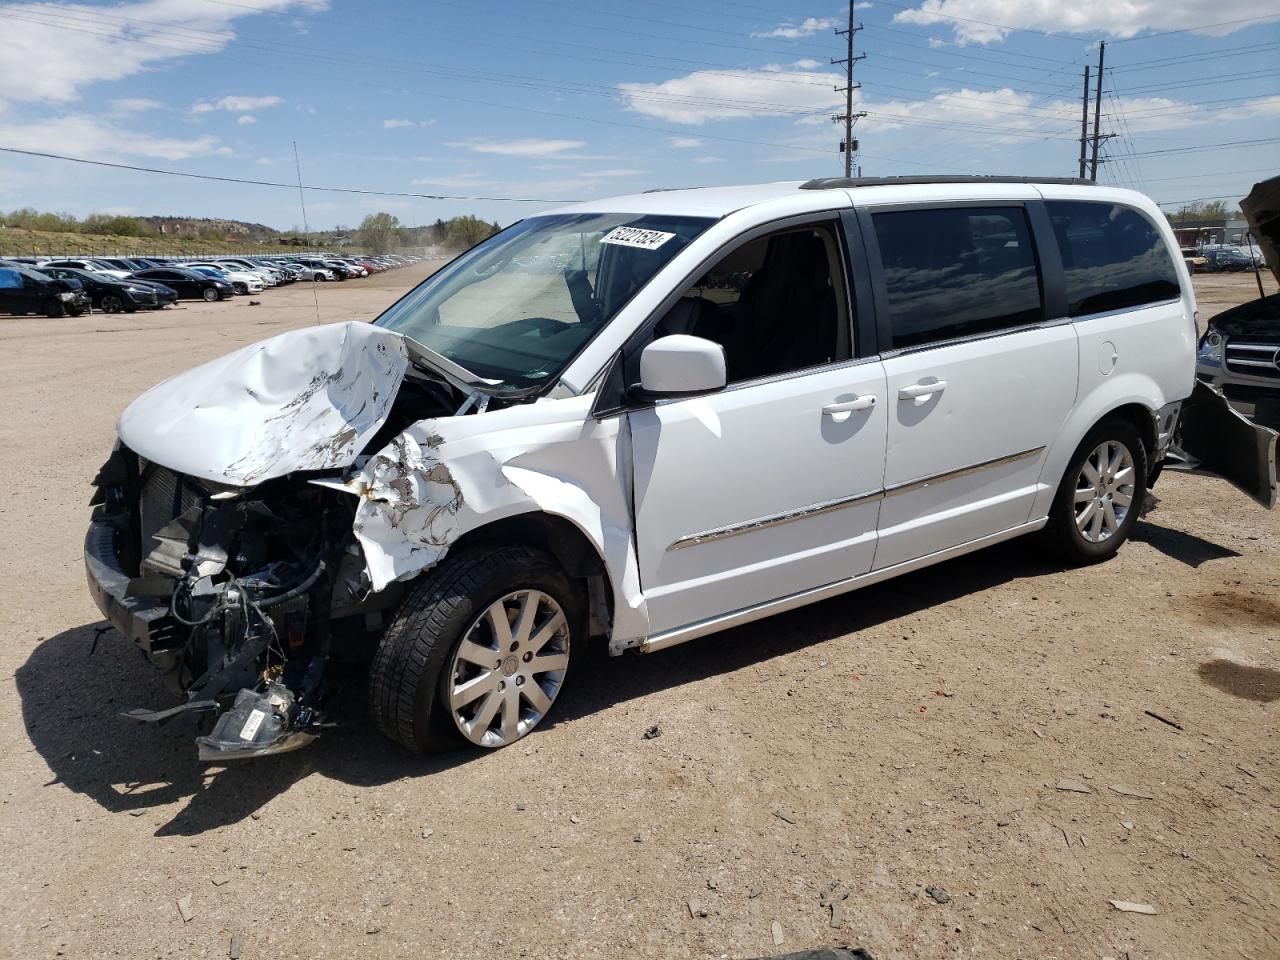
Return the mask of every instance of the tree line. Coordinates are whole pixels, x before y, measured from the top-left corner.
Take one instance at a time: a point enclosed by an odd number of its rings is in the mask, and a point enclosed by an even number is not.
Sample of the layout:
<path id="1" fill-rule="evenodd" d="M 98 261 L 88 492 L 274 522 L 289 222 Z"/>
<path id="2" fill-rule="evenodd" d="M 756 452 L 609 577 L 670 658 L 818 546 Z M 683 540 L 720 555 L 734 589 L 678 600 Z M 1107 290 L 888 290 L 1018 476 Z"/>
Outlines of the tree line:
<path id="1" fill-rule="evenodd" d="M 496 221 L 490 223 L 473 216 L 457 216 L 448 220 L 438 219 L 433 224 L 413 227 L 402 225 L 397 217 L 387 212 L 378 212 L 365 217 L 355 232 L 354 241 L 369 252 L 377 254 L 408 246 L 440 246 L 458 250 L 468 249 L 502 229 Z"/>

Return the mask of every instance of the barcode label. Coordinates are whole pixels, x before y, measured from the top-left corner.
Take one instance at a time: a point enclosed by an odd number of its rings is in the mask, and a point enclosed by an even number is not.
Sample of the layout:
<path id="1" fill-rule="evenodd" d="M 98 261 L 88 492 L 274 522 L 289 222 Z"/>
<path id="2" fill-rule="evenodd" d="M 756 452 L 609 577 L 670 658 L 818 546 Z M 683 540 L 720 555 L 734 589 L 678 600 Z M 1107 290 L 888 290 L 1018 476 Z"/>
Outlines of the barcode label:
<path id="1" fill-rule="evenodd" d="M 632 227 L 617 227 L 602 238 L 601 243 L 619 245 L 649 250 L 655 250 L 676 235 L 671 233 Z"/>

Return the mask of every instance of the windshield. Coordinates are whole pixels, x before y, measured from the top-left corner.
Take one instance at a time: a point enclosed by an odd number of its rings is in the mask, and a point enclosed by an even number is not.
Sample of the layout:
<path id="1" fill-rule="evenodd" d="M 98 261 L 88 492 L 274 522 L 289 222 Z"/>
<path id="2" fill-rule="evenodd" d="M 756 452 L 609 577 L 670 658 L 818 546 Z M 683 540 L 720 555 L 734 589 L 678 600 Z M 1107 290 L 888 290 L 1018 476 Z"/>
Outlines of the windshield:
<path id="1" fill-rule="evenodd" d="M 530 218 L 488 239 L 437 272 L 375 321 L 408 337 L 478 376 L 519 390 L 547 383 L 664 265 L 715 221 L 705 218 L 609 213 L 583 213 Z"/>

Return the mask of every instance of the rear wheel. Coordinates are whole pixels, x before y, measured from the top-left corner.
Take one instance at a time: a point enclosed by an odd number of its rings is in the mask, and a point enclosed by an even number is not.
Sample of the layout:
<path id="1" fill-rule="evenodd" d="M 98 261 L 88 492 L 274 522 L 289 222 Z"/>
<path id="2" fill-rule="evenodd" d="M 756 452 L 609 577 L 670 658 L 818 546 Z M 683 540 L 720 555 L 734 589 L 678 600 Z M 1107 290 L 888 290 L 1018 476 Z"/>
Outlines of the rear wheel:
<path id="1" fill-rule="evenodd" d="M 214 288 L 205 288 L 202 292 L 202 298 L 207 302 L 213 302 L 218 301 L 221 297 L 219 291 Z"/>
<path id="2" fill-rule="evenodd" d="M 107 294 L 102 297 L 101 304 L 101 309 L 106 313 L 120 313 L 124 308 L 123 302 L 119 296 L 112 294 Z"/>
<path id="3" fill-rule="evenodd" d="M 1095 426 L 1078 447 L 1069 464 L 1053 504 L 1045 531 L 1046 539 L 1063 559 L 1076 564 L 1096 563 L 1110 558 L 1129 537 L 1140 513 L 1147 489 L 1147 455 L 1141 438 L 1132 424 L 1122 419 L 1108 419 Z"/>
<path id="4" fill-rule="evenodd" d="M 517 741 L 542 723 L 558 698 L 586 635 L 586 602 L 581 583 L 568 577 L 549 556 L 526 546 L 489 547 L 446 560 L 411 590 L 379 645 L 370 672 L 370 703 L 375 723 L 382 732 L 419 754 L 458 744 L 494 749 Z"/>

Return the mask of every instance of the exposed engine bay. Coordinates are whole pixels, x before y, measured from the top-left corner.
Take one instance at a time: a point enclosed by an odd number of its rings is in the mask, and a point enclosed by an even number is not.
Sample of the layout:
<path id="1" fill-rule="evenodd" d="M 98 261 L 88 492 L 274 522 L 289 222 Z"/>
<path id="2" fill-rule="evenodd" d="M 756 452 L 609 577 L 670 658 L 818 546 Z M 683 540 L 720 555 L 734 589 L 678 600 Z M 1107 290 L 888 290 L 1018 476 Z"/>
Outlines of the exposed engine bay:
<path id="1" fill-rule="evenodd" d="M 95 479 L 94 520 L 85 554 L 110 569 L 97 571 L 100 591 L 118 574 L 117 597 L 98 596 L 108 613 L 123 608 L 134 639 L 185 701 L 161 711 L 131 710 L 126 717 L 155 724 L 186 713 L 215 715 L 211 730 L 197 738 L 200 760 L 214 762 L 284 752 L 306 745 L 328 724 L 346 666 L 369 658 L 372 635 L 382 629 L 384 612 L 400 598 L 399 583 L 374 593 L 352 523 L 359 500 L 340 486 L 369 459 L 362 452 L 378 450 L 411 424 L 428 417 L 457 414 L 460 407 L 481 408 L 477 401 L 438 377 L 401 366 L 393 401 L 367 433 L 362 448 L 340 469 L 296 470 L 249 485 L 235 485 L 177 472 L 119 443 Z"/>

